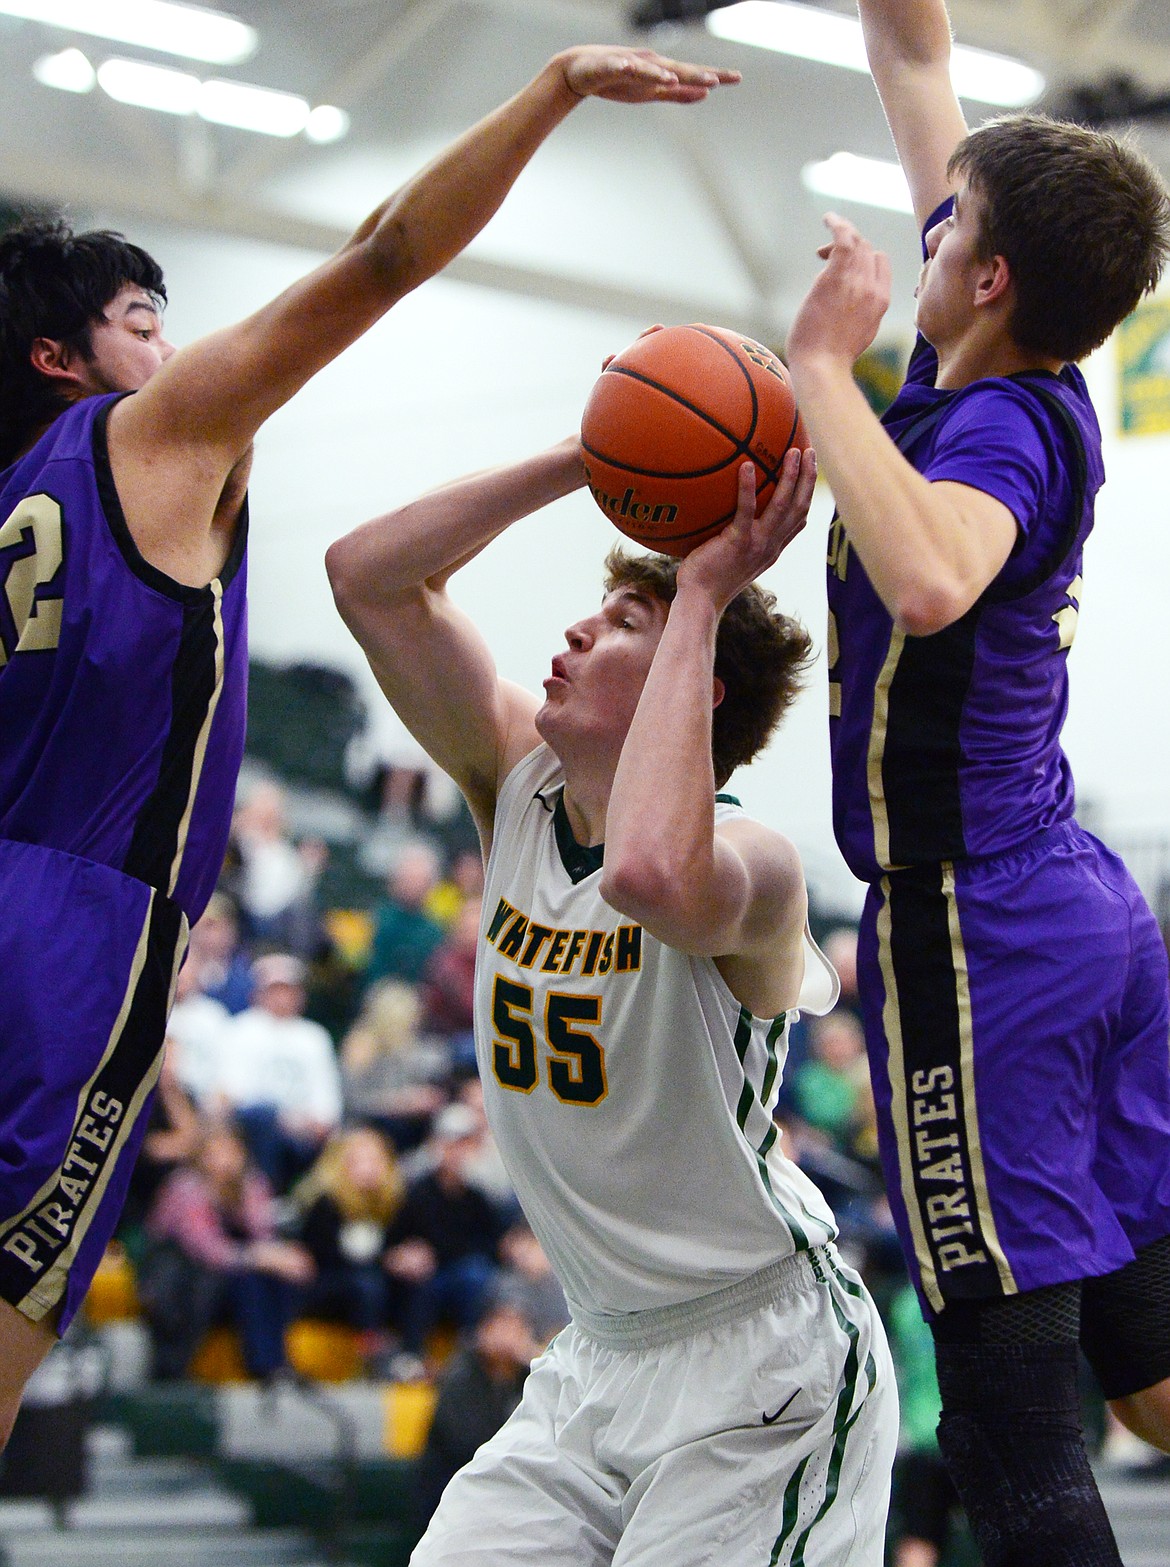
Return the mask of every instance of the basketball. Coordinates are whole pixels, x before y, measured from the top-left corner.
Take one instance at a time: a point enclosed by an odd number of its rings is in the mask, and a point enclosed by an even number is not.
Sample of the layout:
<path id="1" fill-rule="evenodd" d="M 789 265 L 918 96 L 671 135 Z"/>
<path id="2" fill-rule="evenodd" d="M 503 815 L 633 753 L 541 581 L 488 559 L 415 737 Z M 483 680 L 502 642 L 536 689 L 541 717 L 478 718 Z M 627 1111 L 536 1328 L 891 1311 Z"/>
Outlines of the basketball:
<path id="1" fill-rule="evenodd" d="M 740 333 L 699 323 L 666 328 L 639 338 L 609 363 L 592 389 L 582 418 L 581 439 L 590 492 L 607 517 L 623 534 L 656 551 L 682 557 L 724 527 L 736 515 L 739 470 L 748 457 L 757 467 L 757 516 L 773 494 L 784 455 L 793 445 L 803 449 L 809 444 L 784 365 L 768 348 Z"/>

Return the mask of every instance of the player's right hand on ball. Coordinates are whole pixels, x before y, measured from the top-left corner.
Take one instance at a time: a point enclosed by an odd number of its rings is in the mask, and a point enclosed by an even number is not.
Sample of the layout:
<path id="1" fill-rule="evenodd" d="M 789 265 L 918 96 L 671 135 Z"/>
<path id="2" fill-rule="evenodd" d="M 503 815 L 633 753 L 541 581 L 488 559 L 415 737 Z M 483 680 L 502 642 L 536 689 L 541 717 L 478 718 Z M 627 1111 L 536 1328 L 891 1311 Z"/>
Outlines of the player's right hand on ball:
<path id="1" fill-rule="evenodd" d="M 720 532 L 697 547 L 680 562 L 677 579 L 680 589 L 685 580 L 701 582 L 722 607 L 776 562 L 783 549 L 804 529 L 816 482 L 816 458 L 811 447 L 802 453 L 794 447 L 786 454 L 773 495 L 761 513 L 756 517 L 756 478 L 754 464 L 744 461 L 739 471 L 738 509 L 735 517 Z"/>
<path id="2" fill-rule="evenodd" d="M 598 97 L 616 102 L 635 103 L 659 101 L 685 103 L 702 101 L 711 89 L 723 84 L 732 85 L 741 80 L 739 71 L 699 66 L 664 58 L 653 51 L 616 46 L 582 45 L 569 50 L 558 56 L 567 86 L 579 97 Z"/>

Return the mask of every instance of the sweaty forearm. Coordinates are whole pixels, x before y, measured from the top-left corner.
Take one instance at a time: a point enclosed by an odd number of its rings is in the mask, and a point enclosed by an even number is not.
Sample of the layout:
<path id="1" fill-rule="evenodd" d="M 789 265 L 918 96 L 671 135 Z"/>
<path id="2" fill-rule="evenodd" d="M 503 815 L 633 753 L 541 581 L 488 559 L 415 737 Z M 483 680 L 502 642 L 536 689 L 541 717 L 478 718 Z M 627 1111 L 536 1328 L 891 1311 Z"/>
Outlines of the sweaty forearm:
<path id="1" fill-rule="evenodd" d="M 467 476 L 433 491 L 391 513 L 368 522 L 330 547 L 326 565 L 339 601 L 373 597 L 383 604 L 402 594 L 441 588 L 451 575 L 512 524 L 584 484 L 578 441 L 574 438 L 517 463 Z"/>
<path id="2" fill-rule="evenodd" d="M 603 892 L 653 924 L 657 904 L 668 905 L 702 886 L 713 870 L 714 780 L 711 750 L 714 654 L 720 609 L 699 591 L 682 591 L 676 596 L 621 753 L 610 796 L 606 820 Z"/>
<path id="3" fill-rule="evenodd" d="M 558 58 L 551 61 L 527 87 L 460 137 L 375 211 L 356 232 L 351 244 L 365 250 L 375 274 L 383 274 L 387 288 L 396 296 L 405 293 L 442 269 L 469 244 L 496 212 L 511 187 L 544 140 L 581 100 L 569 87 Z"/>
<path id="4" fill-rule="evenodd" d="M 966 523 L 945 491 L 925 480 L 903 457 L 877 419 L 844 363 L 796 357 L 789 363 L 803 417 L 817 451 L 819 470 L 828 482 L 848 536 L 874 588 L 894 619 L 912 634 L 925 634 L 958 617 L 986 583 L 978 580 L 982 558 L 972 550 Z"/>
<path id="5" fill-rule="evenodd" d="M 949 57 L 951 45 L 951 29 L 944 0 L 859 0 L 859 11 L 871 64 L 876 70 L 879 60 L 891 66 L 900 63 L 910 67 L 927 66 Z"/>

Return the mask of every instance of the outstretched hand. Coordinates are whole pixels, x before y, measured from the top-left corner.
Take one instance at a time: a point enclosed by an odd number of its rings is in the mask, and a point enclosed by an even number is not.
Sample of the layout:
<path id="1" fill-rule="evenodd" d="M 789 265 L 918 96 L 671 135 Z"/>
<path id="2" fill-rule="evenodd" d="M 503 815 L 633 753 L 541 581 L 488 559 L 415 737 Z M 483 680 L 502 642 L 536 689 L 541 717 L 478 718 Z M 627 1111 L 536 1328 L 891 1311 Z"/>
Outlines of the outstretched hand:
<path id="1" fill-rule="evenodd" d="M 890 301 L 891 273 L 889 258 L 870 244 L 851 223 L 831 212 L 823 219 L 832 237 L 817 253 L 826 263 L 799 309 L 788 334 L 786 356 L 789 362 L 802 356 L 822 354 L 845 360 L 850 367 L 873 342 Z"/>
<path id="2" fill-rule="evenodd" d="M 678 587 L 690 582 L 705 587 L 721 608 L 776 562 L 781 553 L 804 528 L 816 481 L 816 457 L 811 447 L 803 452 L 794 448 L 786 454 L 773 495 L 757 518 L 755 464 L 745 460 L 739 471 L 738 507 L 735 517 L 722 531 L 695 549 L 680 562 L 677 575 Z"/>
<path id="3" fill-rule="evenodd" d="M 650 50 L 598 45 L 581 45 L 566 51 L 559 58 L 567 87 L 578 97 L 598 97 L 611 101 L 629 103 L 658 102 L 692 103 L 703 100 L 714 87 L 737 84 L 741 78 L 739 71 L 698 66 L 665 58 Z"/>

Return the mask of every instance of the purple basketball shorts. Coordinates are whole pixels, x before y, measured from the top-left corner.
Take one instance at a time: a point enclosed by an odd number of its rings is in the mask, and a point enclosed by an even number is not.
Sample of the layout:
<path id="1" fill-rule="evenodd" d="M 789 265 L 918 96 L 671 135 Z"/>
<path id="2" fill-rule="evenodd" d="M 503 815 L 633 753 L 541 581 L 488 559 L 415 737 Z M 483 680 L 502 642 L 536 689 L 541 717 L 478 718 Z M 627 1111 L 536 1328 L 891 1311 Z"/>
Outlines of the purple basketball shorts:
<path id="1" fill-rule="evenodd" d="M 1074 823 L 1063 823 L 1002 855 L 892 873 L 870 888 L 861 925 L 859 971 L 883 1166 L 893 1213 L 915 1284 L 928 1311 L 939 1312 L 949 1300 L 987 1298 L 1111 1272 L 1132 1260 L 1135 1250 L 1170 1233 L 1170 1012 L 1166 949 L 1157 924 L 1122 861 Z"/>
<path id="2" fill-rule="evenodd" d="M 0 839 L 0 1295 L 35 1322 L 55 1313 L 59 1332 L 68 1325 L 88 1287 L 116 1222 L 143 1134 L 158 1068 L 175 972 L 186 941 L 186 924 L 176 904 L 147 886 L 108 867 L 36 845 Z"/>

